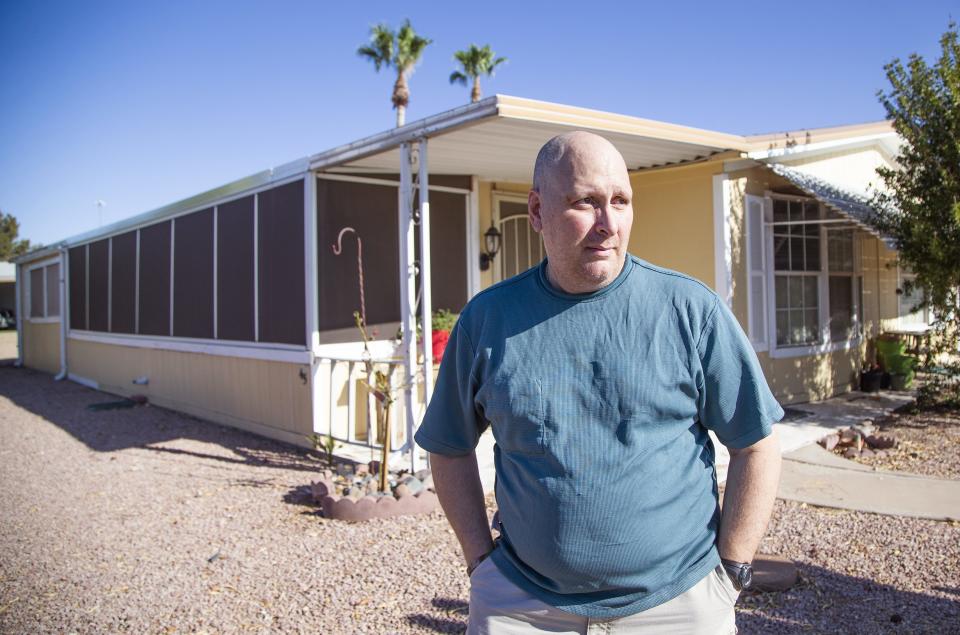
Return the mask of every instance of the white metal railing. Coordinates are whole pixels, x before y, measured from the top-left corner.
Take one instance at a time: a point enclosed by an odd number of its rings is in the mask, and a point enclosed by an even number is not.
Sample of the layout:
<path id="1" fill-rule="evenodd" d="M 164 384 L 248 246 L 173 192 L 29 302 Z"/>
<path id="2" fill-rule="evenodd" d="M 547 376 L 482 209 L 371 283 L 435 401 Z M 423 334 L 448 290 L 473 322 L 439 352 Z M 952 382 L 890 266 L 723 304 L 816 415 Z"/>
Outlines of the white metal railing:
<path id="1" fill-rule="evenodd" d="M 320 383 L 318 395 L 322 403 L 320 420 L 314 423 L 314 433 L 329 436 L 339 443 L 358 449 L 381 449 L 382 431 L 377 429 L 377 417 L 378 405 L 373 390 L 375 383 L 373 373 L 378 370 L 386 373 L 393 387 L 393 402 L 390 408 L 390 455 L 394 458 L 411 450 L 413 446 L 413 423 L 405 417 L 404 391 L 401 385 L 402 380 L 403 358 L 397 357 L 369 358 L 369 369 L 366 358 L 353 356 L 321 354 L 314 357 L 319 369 L 315 379 Z M 417 381 L 412 392 L 416 401 L 423 383 Z M 414 410 L 420 410 L 420 404 L 414 403 Z"/>

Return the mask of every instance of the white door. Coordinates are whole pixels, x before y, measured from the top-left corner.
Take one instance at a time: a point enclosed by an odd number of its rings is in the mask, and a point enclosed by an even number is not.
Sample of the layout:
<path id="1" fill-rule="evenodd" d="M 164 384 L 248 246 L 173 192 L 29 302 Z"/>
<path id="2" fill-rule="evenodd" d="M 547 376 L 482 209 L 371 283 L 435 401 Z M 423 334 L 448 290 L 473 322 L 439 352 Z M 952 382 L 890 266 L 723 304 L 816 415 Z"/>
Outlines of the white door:
<path id="1" fill-rule="evenodd" d="M 546 255 L 540 235 L 534 231 L 530 225 L 527 213 L 527 202 L 525 198 L 497 195 L 494 200 L 495 220 L 501 233 L 501 250 L 497 256 L 494 268 L 494 276 L 497 281 L 509 278 L 537 265 Z"/>

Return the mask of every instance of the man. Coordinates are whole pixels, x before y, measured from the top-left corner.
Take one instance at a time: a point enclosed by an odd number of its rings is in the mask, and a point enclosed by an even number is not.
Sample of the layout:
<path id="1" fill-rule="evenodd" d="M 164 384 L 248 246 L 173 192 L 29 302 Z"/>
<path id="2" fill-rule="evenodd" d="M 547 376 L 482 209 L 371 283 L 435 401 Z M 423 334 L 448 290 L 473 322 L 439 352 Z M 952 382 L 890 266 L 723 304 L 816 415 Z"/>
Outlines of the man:
<path id="1" fill-rule="evenodd" d="M 439 499 L 460 542 L 471 579 L 469 633 L 588 632 L 658 633 L 734 633 L 734 604 L 740 587 L 749 583 L 749 566 L 769 520 L 779 477 L 780 452 L 771 427 L 784 414 L 767 387 L 752 348 L 729 310 L 712 291 L 689 277 L 648 264 L 626 253 L 633 220 L 631 184 L 623 158 L 607 140 L 589 133 L 574 132 L 551 139 L 539 152 L 528 202 L 530 223 L 543 239 L 547 258 L 537 267 L 479 293 L 464 310 L 450 339 L 435 391 L 415 440 L 429 452 Z M 488 424 L 494 433 L 500 536 L 495 546 L 487 523 L 474 448 Z M 706 430 L 710 429 L 731 453 L 722 520 L 718 508 L 713 446 Z"/>

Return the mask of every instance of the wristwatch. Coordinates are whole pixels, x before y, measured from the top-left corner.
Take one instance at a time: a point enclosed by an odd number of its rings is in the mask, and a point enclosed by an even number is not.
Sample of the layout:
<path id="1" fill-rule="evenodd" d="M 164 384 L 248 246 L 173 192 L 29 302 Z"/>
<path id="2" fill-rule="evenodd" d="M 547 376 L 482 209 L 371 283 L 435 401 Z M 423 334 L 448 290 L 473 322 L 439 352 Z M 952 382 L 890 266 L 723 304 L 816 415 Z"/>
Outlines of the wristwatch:
<path id="1" fill-rule="evenodd" d="M 476 569 L 492 552 L 492 550 L 476 558 L 468 565 L 466 569 L 468 578 L 469 578 Z"/>
<path id="2" fill-rule="evenodd" d="M 749 589 L 752 583 L 753 571 L 751 564 L 724 559 L 721 559 L 721 562 L 728 575 L 731 577 L 735 587 L 740 591 Z"/>

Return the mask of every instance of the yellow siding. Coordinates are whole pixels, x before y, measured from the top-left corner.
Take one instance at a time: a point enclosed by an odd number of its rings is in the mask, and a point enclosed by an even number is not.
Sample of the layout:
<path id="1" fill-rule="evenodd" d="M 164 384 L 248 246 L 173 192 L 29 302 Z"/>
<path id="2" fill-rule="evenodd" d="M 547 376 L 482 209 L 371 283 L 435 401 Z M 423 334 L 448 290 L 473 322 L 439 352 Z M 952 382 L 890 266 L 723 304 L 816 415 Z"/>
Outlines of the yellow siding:
<path id="1" fill-rule="evenodd" d="M 68 343 L 69 373 L 97 382 L 101 390 L 121 395 L 144 394 L 154 404 L 173 409 L 291 443 L 309 445 L 305 437 L 313 432 L 308 365 L 131 347 L 70 339 Z M 136 385 L 131 381 L 144 376 L 149 378 L 149 385 Z"/>
<path id="2" fill-rule="evenodd" d="M 853 346 L 851 350 L 788 358 L 772 359 L 765 351 L 757 354 L 771 390 L 778 400 L 784 404 L 800 403 L 809 401 L 825 399 L 856 388 L 862 357 L 861 347 Z"/>
<path id="3" fill-rule="evenodd" d="M 719 162 L 631 174 L 634 199 L 634 218 L 630 241 L 630 252 L 652 263 L 688 274 L 713 287 L 715 282 L 714 247 L 713 194 L 712 176 L 723 168 Z"/>
<path id="4" fill-rule="evenodd" d="M 22 340 L 24 365 L 30 368 L 56 374 L 60 372 L 60 321 L 39 323 L 27 319 L 20 322 L 23 335 Z"/>

